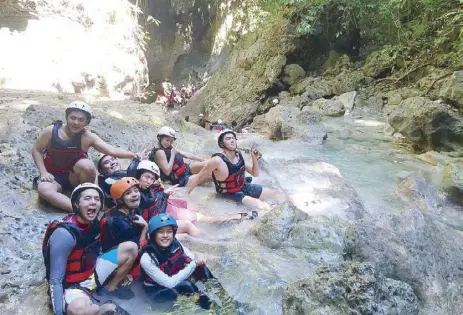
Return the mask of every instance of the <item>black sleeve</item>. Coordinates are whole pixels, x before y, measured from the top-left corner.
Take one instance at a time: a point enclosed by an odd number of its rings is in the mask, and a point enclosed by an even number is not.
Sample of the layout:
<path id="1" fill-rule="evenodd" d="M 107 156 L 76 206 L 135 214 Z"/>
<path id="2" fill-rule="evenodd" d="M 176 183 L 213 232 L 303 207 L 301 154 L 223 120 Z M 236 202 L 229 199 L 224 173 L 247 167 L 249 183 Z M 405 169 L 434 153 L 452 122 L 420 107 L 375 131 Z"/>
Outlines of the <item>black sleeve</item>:
<path id="1" fill-rule="evenodd" d="M 130 177 L 136 177 L 137 168 L 139 163 L 140 163 L 140 160 L 136 158 L 134 158 L 129 166 L 127 170 L 127 176 Z"/>

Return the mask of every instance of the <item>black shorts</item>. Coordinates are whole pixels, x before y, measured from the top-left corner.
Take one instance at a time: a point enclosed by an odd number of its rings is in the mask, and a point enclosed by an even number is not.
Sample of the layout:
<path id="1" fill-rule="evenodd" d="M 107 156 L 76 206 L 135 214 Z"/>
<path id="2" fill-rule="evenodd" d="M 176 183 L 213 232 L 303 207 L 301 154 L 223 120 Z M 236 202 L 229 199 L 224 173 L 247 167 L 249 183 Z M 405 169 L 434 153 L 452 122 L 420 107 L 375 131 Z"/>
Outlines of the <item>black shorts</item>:
<path id="1" fill-rule="evenodd" d="M 256 184 L 245 184 L 241 190 L 237 192 L 233 193 L 225 193 L 219 194 L 222 196 L 236 201 L 241 203 L 245 196 L 248 196 L 254 198 L 259 199 L 262 193 L 263 189 L 264 188 L 260 185 Z"/>
<path id="2" fill-rule="evenodd" d="M 63 191 L 72 191 L 74 188 L 69 179 L 70 173 L 68 172 L 66 173 L 51 174 L 55 177 L 55 181 L 59 184 L 61 185 Z"/>

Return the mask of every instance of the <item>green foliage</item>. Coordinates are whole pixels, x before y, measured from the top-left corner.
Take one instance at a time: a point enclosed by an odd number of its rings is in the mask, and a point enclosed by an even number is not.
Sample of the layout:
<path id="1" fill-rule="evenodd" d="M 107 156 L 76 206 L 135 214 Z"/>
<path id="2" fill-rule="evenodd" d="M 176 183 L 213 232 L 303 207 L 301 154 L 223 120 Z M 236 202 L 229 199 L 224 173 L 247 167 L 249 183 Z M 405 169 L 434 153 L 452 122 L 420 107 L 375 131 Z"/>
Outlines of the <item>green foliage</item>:
<path id="1" fill-rule="evenodd" d="M 300 35 L 313 34 L 330 34 L 335 37 L 354 29 L 360 29 L 363 37 L 378 43 L 406 43 L 412 39 L 422 36 L 437 29 L 434 20 L 447 10 L 458 7 L 463 0 L 261 0 L 264 8 L 270 11 L 275 10 L 280 10 L 281 6 L 296 6 L 298 14 L 298 31 Z"/>

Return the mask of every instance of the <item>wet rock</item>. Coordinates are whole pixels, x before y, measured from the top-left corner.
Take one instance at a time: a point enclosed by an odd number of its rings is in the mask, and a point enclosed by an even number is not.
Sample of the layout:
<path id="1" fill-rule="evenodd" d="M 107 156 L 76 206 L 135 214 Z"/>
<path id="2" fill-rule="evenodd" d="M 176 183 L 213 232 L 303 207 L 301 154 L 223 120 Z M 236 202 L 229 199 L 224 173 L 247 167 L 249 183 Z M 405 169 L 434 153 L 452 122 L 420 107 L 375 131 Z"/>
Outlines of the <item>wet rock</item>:
<path id="1" fill-rule="evenodd" d="M 448 158 L 444 165 L 442 176 L 442 189 L 449 194 L 450 198 L 459 204 L 463 205 L 463 158 Z"/>
<path id="2" fill-rule="evenodd" d="M 294 226 L 298 221 L 306 219 L 308 215 L 289 203 L 285 202 L 273 209 L 271 212 L 264 216 L 257 226 L 255 233 L 256 237 L 266 246 L 270 248 L 279 248 L 282 243 L 287 239 L 290 232 Z"/>
<path id="3" fill-rule="evenodd" d="M 345 109 L 345 115 L 349 115 L 352 110 L 354 106 L 357 95 L 357 92 L 355 91 L 351 91 L 353 92 L 344 93 L 338 96 L 338 100 L 342 103 Z"/>
<path id="4" fill-rule="evenodd" d="M 308 278 L 290 285 L 286 290 L 283 297 L 283 315 L 299 315 L 303 314 L 312 315 L 347 315 L 358 314 L 385 315 L 396 314 L 419 315 L 418 300 L 411 287 L 407 283 L 387 278 L 377 272 L 371 263 L 345 262 L 337 266 L 330 266 L 324 265 L 320 267 Z"/>
<path id="5" fill-rule="evenodd" d="M 294 84 L 306 75 L 305 71 L 302 67 L 297 64 L 289 64 L 284 67 L 282 74 L 282 80 L 286 85 L 290 86 Z"/>
<path id="6" fill-rule="evenodd" d="M 322 98 L 317 100 L 312 103 L 312 107 L 323 115 L 328 116 L 335 117 L 344 115 L 345 111 L 345 108 L 343 104 L 338 98 L 334 98 L 329 100 L 327 99 Z"/>
<path id="7" fill-rule="evenodd" d="M 430 151 L 430 150 L 441 151 L 463 151 L 463 116 L 453 112 L 448 106 L 434 102 L 426 98 L 420 97 L 413 97 L 405 100 L 389 115 L 389 122 L 394 129 L 404 135 L 408 140 L 412 142 L 417 150 Z"/>
<path id="8" fill-rule="evenodd" d="M 444 224 L 434 220 L 431 216 L 419 210 L 413 209 L 403 209 L 401 214 L 377 214 L 373 217 L 367 217 L 359 221 L 346 232 L 345 239 L 345 245 L 346 257 L 355 260 L 372 262 L 378 271 L 386 277 L 406 282 L 410 285 L 422 304 L 424 314 L 460 314 L 463 307 L 463 288 L 460 283 L 463 278 L 463 271 L 460 267 L 463 263 L 463 248 L 454 245 L 463 242 L 463 237 L 460 231 L 455 230 Z"/>
<path id="9" fill-rule="evenodd" d="M 448 78 L 444 81 L 443 86 L 441 90 L 440 96 L 450 102 L 455 104 L 461 110 L 463 110 L 463 71 L 456 71 Z"/>
<path id="10" fill-rule="evenodd" d="M 321 122 L 320 114 L 309 107 L 305 107 L 302 111 L 293 106 L 289 106 L 277 105 L 264 115 L 256 116 L 251 126 L 255 130 L 267 136 L 271 139 L 282 140 L 286 140 L 292 138 L 300 139 L 311 144 L 321 144 L 326 137 L 326 132 Z"/>

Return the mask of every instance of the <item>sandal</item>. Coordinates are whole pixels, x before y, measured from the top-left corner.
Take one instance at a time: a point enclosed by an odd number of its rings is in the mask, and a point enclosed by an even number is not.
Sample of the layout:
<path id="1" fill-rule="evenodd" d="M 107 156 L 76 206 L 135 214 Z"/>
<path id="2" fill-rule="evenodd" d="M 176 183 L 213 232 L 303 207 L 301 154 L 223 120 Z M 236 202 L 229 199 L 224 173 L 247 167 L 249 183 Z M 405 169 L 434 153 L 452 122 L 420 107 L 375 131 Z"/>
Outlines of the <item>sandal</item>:
<path id="1" fill-rule="evenodd" d="M 241 216 L 241 220 L 245 219 L 252 220 L 258 217 L 258 211 L 254 210 L 250 212 L 239 212 L 239 213 Z"/>

